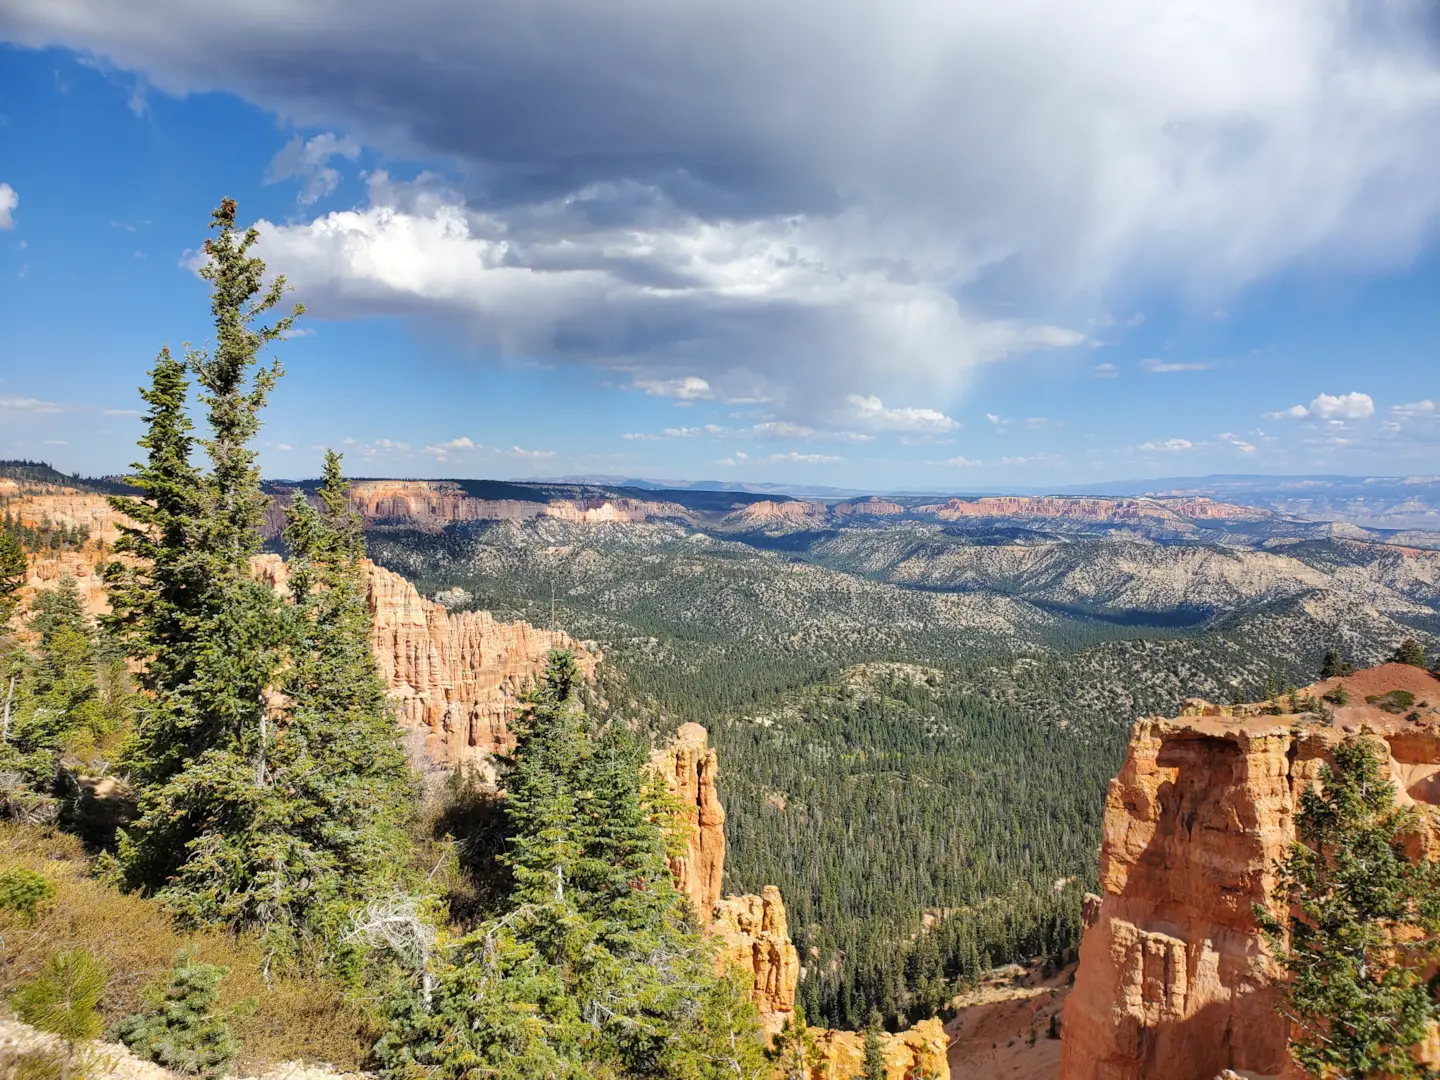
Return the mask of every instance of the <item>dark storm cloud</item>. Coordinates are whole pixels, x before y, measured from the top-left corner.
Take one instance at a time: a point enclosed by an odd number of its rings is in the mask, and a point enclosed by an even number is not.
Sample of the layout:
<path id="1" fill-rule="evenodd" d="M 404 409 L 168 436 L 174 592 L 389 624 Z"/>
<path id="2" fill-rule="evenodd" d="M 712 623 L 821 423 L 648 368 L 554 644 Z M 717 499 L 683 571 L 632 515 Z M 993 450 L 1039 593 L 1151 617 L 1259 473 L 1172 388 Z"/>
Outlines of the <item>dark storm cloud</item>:
<path id="1" fill-rule="evenodd" d="M 792 413 L 857 415 L 851 397 L 912 400 L 959 390 L 976 367 L 1032 349 L 1079 344 L 1084 336 L 1046 322 L 1076 322 L 1139 284 L 1186 294 L 1223 295 L 1298 261 L 1364 268 L 1402 263 L 1429 241 L 1440 202 L 1440 83 L 1423 3 L 1290 0 L 1155 4 L 1149 0 L 1018 0 L 1004 4 L 931 0 L 509 0 L 334 4 L 325 0 L 241 0 L 222 6 L 179 0 L 0 0 L 0 35 L 24 43 L 89 49 L 167 93 L 229 89 L 303 127 L 357 140 L 402 159 L 450 160 L 447 183 L 372 175 L 367 204 L 267 230 L 266 243 L 321 314 L 384 310 L 440 320 L 501 351 L 558 355 L 669 379 L 699 377 L 724 397 L 767 396 Z M 1019 302 L 1015 319 L 994 319 L 970 299 L 981 282 Z M 333 186 L 324 160 L 295 174 L 316 199 Z"/>

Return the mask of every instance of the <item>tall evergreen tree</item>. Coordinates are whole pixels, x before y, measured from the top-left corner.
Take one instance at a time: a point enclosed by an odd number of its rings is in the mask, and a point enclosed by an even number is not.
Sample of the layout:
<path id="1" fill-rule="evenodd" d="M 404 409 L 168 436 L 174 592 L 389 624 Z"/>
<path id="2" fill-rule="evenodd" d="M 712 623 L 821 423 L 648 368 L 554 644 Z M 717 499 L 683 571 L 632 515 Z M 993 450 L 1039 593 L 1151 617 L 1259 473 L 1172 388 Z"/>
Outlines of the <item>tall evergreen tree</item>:
<path id="1" fill-rule="evenodd" d="M 138 391 L 149 408 L 143 419 L 148 428 L 138 444 L 148 451 L 146 461 L 134 463 L 130 484 L 144 493 L 139 498 L 111 496 L 109 502 L 121 515 L 115 553 L 130 558 L 108 564 L 106 574 L 111 611 L 108 628 L 134 658 L 144 662 L 138 680 L 155 698 L 154 713 L 142 715 L 142 731 L 132 769 L 145 763 L 156 778 L 166 775 L 186 756 L 187 748 L 168 739 L 174 718 L 169 715 L 176 692 L 192 678 L 195 661 L 194 630 L 213 600 L 196 543 L 203 477 L 191 460 L 194 441 L 187 411 L 188 383 L 185 362 L 173 357 L 168 347 L 162 349 L 150 373 L 151 385 Z M 143 762 L 146 749 L 154 760 Z"/>
<path id="2" fill-rule="evenodd" d="M 871 1018 L 866 1030 L 862 1071 L 863 1080 L 886 1080 L 886 1065 L 880 1037 L 880 1017 L 876 1013 Z"/>
<path id="3" fill-rule="evenodd" d="M 211 309 L 216 331 L 214 350 L 187 349 L 186 364 L 203 391 L 200 399 L 208 408 L 210 437 L 199 440 L 211 465 L 208 474 L 196 475 L 188 464 L 189 429 L 184 417 L 184 375 L 163 352 L 152 377 L 150 424 L 144 444 L 151 454 L 140 484 L 154 504 L 125 541 L 142 550 L 152 544 L 159 563 L 126 594 L 122 608 L 136 642 L 154 646 L 149 703 L 124 758 L 139 791 L 139 820 L 120 837 L 119 860 L 131 883 L 160 892 L 186 915 L 233 923 L 272 923 L 283 883 L 297 868 L 279 851 L 247 851 L 233 840 L 258 827 L 273 840 L 282 824 L 270 819 L 268 792 L 252 778 L 273 720 L 270 691 L 280 657 L 283 615 L 275 592 L 250 572 L 266 504 L 251 442 L 259 429 L 259 413 L 281 372 L 278 363 L 259 367 L 258 352 L 287 333 L 302 308 L 267 325 L 260 318 L 277 305 L 286 288 L 283 276 L 263 288 L 264 263 L 250 252 L 259 235 L 253 228 L 237 234 L 234 201 L 227 199 L 214 211 L 201 276 L 212 283 Z"/>
<path id="4" fill-rule="evenodd" d="M 1440 1016 L 1424 975 L 1440 949 L 1440 865 L 1406 858 L 1402 836 L 1417 824 L 1412 812 L 1395 806 L 1395 786 L 1386 778 L 1381 760 L 1370 744 L 1352 736 L 1334 748 L 1334 763 L 1321 768 L 1321 786 L 1305 791 L 1297 818 L 1298 839 L 1282 865 L 1277 900 L 1293 912 L 1286 921 L 1256 905 L 1256 915 L 1286 976 L 1284 1011 L 1291 1022 L 1291 1051 L 1298 1064 L 1321 1080 L 1357 1080 L 1384 1075 L 1405 1078 L 1433 1075 L 1415 1061 L 1411 1050 L 1426 1037 L 1429 1023 Z"/>
<path id="5" fill-rule="evenodd" d="M 665 870 L 663 824 L 645 809 L 643 757 L 627 732 L 597 731 L 577 700 L 578 671 L 571 653 L 555 651 L 517 726 L 517 746 L 506 769 L 504 811 L 510 836 L 505 858 L 515 881 L 503 908 L 444 955 L 428 1007 L 418 994 L 399 1011 L 377 1053 L 390 1075 L 529 1077 L 650 1077 L 680 1080 L 759 1079 L 764 1068 L 753 1006 L 741 979 L 715 971 L 713 951 L 690 924 L 687 906 Z"/>
<path id="6" fill-rule="evenodd" d="M 216 346 L 210 351 L 188 349 L 184 365 L 162 351 L 146 392 L 148 461 L 136 467 L 144 499 L 120 505 L 134 521 L 120 547 L 140 564 L 111 572 L 117 599 L 116 624 L 145 663 L 150 701 L 124 756 L 139 791 L 140 818 L 121 838 L 119 859 L 132 884 L 155 891 L 188 919 L 262 928 L 284 943 L 303 933 L 333 931 L 346 903 L 375 887 L 394 865 L 409 783 L 398 733 L 370 655 L 360 560 L 364 550 L 335 455 L 328 458 L 323 515 L 300 500 L 291 511 L 294 604 L 287 604 L 251 570 L 266 505 L 253 448 L 261 410 L 282 371 L 259 363 L 258 352 L 284 335 L 302 309 L 263 325 L 285 290 L 283 277 L 264 287 L 264 263 L 252 253 L 257 231 L 237 232 L 233 200 L 214 211 L 202 275 L 210 282 Z M 193 441 L 186 411 L 187 369 L 200 387 L 209 436 Z M 210 468 L 202 472 L 189 461 L 195 444 L 202 448 Z"/>

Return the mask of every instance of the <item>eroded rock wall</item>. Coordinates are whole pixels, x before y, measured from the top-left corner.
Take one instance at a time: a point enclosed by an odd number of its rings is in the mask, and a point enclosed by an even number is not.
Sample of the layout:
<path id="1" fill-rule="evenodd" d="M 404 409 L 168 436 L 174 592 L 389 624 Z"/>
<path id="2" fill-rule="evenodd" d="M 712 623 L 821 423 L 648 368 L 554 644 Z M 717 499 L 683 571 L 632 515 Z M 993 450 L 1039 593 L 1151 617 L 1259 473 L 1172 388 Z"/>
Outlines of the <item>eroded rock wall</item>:
<path id="1" fill-rule="evenodd" d="M 1342 711 L 1337 724 L 1319 724 L 1294 716 L 1221 716 L 1218 709 L 1194 708 L 1199 715 L 1136 722 L 1124 767 L 1107 792 L 1100 868 L 1102 895 L 1089 903 L 1074 990 L 1065 1005 L 1060 1080 L 1210 1080 L 1225 1069 L 1271 1077 L 1286 1074 L 1288 1027 L 1277 1011 L 1278 992 L 1251 905 L 1270 906 L 1276 884 L 1275 867 L 1294 839 L 1298 797 L 1316 779 L 1333 746 L 1350 731 L 1363 733 L 1384 750 L 1401 802 L 1433 806 L 1440 801 L 1440 725 L 1433 713 L 1413 722 L 1362 706 Z M 1429 705 L 1440 705 L 1440 683 L 1411 668 L 1395 676 L 1433 682 Z"/>
<path id="2" fill-rule="evenodd" d="M 787 916 L 779 888 L 767 885 L 760 895 L 727 896 L 714 905 L 710 932 L 720 938 L 722 962 L 733 964 L 753 972 L 755 1002 L 765 1029 L 773 1034 L 794 1014 L 800 967 L 798 955 L 789 935 Z"/>
<path id="3" fill-rule="evenodd" d="M 462 763 L 484 764 L 488 756 L 514 746 L 508 724 L 514 717 L 518 699 L 542 671 L 546 656 L 553 647 L 572 649 L 587 676 L 597 661 L 563 632 L 543 630 L 522 622 L 502 623 L 485 611 L 449 612 L 441 605 L 421 597 L 409 581 L 390 571 L 367 563 L 367 598 L 371 615 L 371 643 L 381 675 L 394 698 L 413 761 L 422 771 L 445 772 Z"/>
<path id="4" fill-rule="evenodd" d="M 686 853 L 670 858 L 670 868 L 678 888 L 689 897 L 702 924 L 709 922 L 722 890 L 726 844 L 724 830 L 725 814 L 716 786 L 718 767 L 716 751 L 708 745 L 708 734 L 700 724 L 686 723 L 679 728 L 673 742 L 652 754 L 651 765 L 663 776 L 670 791 L 684 807 L 690 827 Z"/>

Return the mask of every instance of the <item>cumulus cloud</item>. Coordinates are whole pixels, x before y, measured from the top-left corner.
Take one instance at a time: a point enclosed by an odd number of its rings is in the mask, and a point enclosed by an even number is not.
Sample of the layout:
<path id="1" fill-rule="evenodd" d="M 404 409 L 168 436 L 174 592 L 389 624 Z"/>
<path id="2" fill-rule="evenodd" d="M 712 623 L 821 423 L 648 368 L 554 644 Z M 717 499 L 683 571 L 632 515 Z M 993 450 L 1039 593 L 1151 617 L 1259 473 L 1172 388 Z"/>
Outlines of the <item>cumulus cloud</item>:
<path id="1" fill-rule="evenodd" d="M 688 400 L 708 399 L 714 396 L 708 381 L 697 376 L 688 376 L 681 378 L 659 379 L 635 379 L 634 387 L 641 390 L 647 395 Z"/>
<path id="2" fill-rule="evenodd" d="M 887 408 L 877 395 L 852 395 L 845 398 L 860 422 L 878 430 L 934 434 L 959 430 L 961 424 L 938 410 L 920 407 L 903 407 Z"/>
<path id="3" fill-rule="evenodd" d="M 1139 449 L 1143 451 L 1156 452 L 1181 452 L 1193 449 L 1195 445 L 1192 441 L 1182 438 L 1170 438 L 1165 440 L 1152 441 L 1140 444 Z"/>
<path id="4" fill-rule="evenodd" d="M 0 229 L 7 229 L 12 228 L 14 223 L 13 214 L 18 205 L 18 195 L 13 187 L 7 183 L 0 182 Z"/>
<path id="5" fill-rule="evenodd" d="M 266 255 L 290 274 L 316 313 L 339 318 L 378 310 L 444 321 L 493 351 L 623 366 L 649 380 L 702 379 L 722 398 L 769 396 L 793 419 L 812 420 L 881 385 L 897 401 L 962 391 L 979 367 L 1028 350 L 1084 343 L 1056 312 L 1111 310 L 1140 287 L 1212 301 L 1295 264 L 1363 269 L 1404 265 L 1432 237 L 1440 207 L 1440 92 L 1429 8 L 1412 0 L 1381 5 L 1223 0 L 1194 4 L 863 0 L 839 8 L 813 0 L 640 0 L 576 5 L 565 0 L 495 0 L 461 16 L 452 0 L 351 3 L 338 21 L 325 0 L 197 5 L 165 0 L 8 0 L 4 34 L 21 43 L 89 49 L 168 94 L 228 90 L 311 130 L 339 131 L 398 160 L 445 161 L 462 189 L 423 204 L 390 187 L 356 210 L 270 230 Z M 333 186 L 307 140 L 291 151 L 303 194 Z M 1015 319 L 993 318 L 972 297 L 997 278 L 1018 305 Z"/>
<path id="6" fill-rule="evenodd" d="M 1319 394 L 1310 404 L 1309 409 L 1311 414 L 1322 419 L 1354 420 L 1367 418 L 1373 415 L 1375 411 L 1373 400 L 1368 394 L 1353 392 L 1342 395 Z"/>
<path id="7" fill-rule="evenodd" d="M 340 181 L 340 173 L 327 163 L 333 158 L 340 157 L 353 161 L 359 157 L 360 145 L 355 139 L 328 132 L 306 139 L 296 134 L 274 157 L 269 164 L 264 179 L 268 185 L 291 179 L 297 179 L 301 186 L 296 200 L 302 205 L 309 205 L 334 192 Z"/>
<path id="8" fill-rule="evenodd" d="M 1310 410 L 1304 405 L 1297 404 L 1286 409 L 1273 412 L 1264 413 L 1265 418 L 1270 419 L 1298 419 L 1306 417 L 1310 414 Z"/>
<path id="9" fill-rule="evenodd" d="M 1284 410 L 1264 414 L 1268 419 L 1303 419 L 1307 417 L 1325 421 L 1340 422 L 1370 418 L 1375 412 L 1374 402 L 1370 395 L 1354 391 L 1341 395 L 1319 394 L 1307 406 L 1298 404 Z"/>

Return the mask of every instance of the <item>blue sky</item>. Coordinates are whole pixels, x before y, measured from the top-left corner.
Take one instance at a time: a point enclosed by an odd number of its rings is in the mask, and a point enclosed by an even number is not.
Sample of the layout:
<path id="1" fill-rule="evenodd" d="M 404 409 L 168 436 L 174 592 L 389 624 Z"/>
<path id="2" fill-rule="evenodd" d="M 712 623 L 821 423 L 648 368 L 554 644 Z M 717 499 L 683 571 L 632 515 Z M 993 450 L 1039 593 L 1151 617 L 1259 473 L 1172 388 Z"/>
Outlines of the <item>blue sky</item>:
<path id="1" fill-rule="evenodd" d="M 318 0 L 245 0 L 221 10 L 185 3 L 13 0 L 0 15 L 0 451 L 88 473 L 118 471 L 135 457 L 137 386 L 159 345 L 206 341 L 204 284 L 192 272 L 210 209 L 226 194 L 262 229 L 262 253 L 311 311 L 279 353 L 288 370 L 267 413 L 263 466 L 272 477 L 313 475 L 321 445 L 341 446 L 354 475 L 526 477 L 583 473 L 952 490 L 1227 472 L 1440 474 L 1439 278 L 1440 56 L 1422 4 L 1059 4 L 855 3 L 841 15 L 822 3 L 498 0 L 480 10 L 445 0 L 355 5 L 339 27 Z"/>

